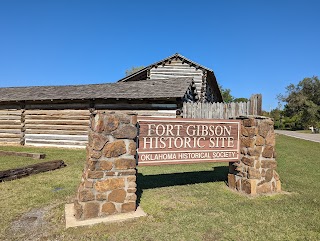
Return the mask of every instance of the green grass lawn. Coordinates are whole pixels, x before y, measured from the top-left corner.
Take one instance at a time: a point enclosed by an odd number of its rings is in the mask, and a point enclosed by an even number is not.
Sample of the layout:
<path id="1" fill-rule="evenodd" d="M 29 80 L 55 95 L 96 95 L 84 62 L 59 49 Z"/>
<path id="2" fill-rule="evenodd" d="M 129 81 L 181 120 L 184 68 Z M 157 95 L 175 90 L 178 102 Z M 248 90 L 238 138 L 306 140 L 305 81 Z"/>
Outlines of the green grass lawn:
<path id="1" fill-rule="evenodd" d="M 68 166 L 62 169 L 36 175 L 0 184 L 0 216 L 0 240 L 25 240 L 38 238 L 42 240 L 195 240 L 320 240 L 320 173 L 318 169 L 320 165 L 320 144 L 279 135 L 277 138 L 278 169 L 282 182 L 282 186 L 286 193 L 270 196 L 263 196 L 252 198 L 232 192 L 226 187 L 227 164 L 203 164 L 175 165 L 152 167 L 138 167 L 138 184 L 140 188 L 140 206 L 149 216 L 137 220 L 114 224 L 100 224 L 93 226 L 64 229 L 64 204 L 72 201 L 75 195 L 85 160 L 85 151 L 47 148 L 1 147 L 0 150 L 15 150 L 46 153 L 48 157 L 44 161 L 56 159 L 63 159 Z M 45 216 L 46 228 L 34 228 L 32 233 L 16 231 L 12 229 L 12 224 L 30 210 L 40 209 L 46 207 L 51 207 Z M 31 164 L 37 161 L 32 159 L 11 157 L 7 158 L 0 157 L 0 170 Z"/>
<path id="2" fill-rule="evenodd" d="M 308 134 L 314 134 L 310 131 L 312 130 L 298 130 L 295 132 Z"/>

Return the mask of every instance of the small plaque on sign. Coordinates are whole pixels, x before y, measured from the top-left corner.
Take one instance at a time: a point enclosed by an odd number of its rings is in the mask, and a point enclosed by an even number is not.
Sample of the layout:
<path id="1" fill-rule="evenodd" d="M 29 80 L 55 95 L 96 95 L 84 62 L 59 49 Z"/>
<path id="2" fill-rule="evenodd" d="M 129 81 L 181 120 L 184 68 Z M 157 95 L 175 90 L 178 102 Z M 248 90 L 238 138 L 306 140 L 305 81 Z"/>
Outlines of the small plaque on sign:
<path id="1" fill-rule="evenodd" d="M 138 165 L 149 165 L 172 164 L 187 163 L 210 162 L 233 162 L 239 160 L 240 150 L 239 134 L 240 124 L 240 120 L 223 120 L 201 119 L 180 119 L 166 118 L 138 117 L 139 129 L 138 156 Z"/>

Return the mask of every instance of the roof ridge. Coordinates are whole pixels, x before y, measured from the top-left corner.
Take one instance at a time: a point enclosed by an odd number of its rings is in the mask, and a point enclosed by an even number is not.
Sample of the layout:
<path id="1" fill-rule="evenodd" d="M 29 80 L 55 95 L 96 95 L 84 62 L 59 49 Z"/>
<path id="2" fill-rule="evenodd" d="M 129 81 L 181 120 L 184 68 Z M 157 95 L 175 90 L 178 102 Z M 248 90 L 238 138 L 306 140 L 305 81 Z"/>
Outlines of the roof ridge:
<path id="1" fill-rule="evenodd" d="M 197 63 L 198 62 L 193 61 L 189 59 L 177 52 L 178 53 L 176 53 L 165 58 L 150 65 L 149 65 L 142 69 L 117 81 L 118 82 L 126 82 L 124 81 L 143 72 L 147 70 L 152 68 L 152 67 L 160 64 L 164 62 L 169 60 L 170 59 L 178 57 L 181 58 L 190 63 L 208 71 L 213 72 L 213 70 Z"/>

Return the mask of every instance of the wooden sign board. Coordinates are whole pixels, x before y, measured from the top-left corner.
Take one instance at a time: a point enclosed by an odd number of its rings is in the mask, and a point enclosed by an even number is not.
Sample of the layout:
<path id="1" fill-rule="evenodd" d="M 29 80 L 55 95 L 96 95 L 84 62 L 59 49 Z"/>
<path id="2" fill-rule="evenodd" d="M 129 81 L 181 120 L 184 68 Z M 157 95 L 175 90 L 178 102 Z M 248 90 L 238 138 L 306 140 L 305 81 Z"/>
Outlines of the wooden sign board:
<path id="1" fill-rule="evenodd" d="M 138 117 L 139 130 L 138 139 L 138 166 L 147 165 L 176 164 L 206 162 L 234 162 L 239 160 L 240 156 L 240 142 L 239 140 L 240 120 L 216 120 L 208 119 L 164 118 Z"/>

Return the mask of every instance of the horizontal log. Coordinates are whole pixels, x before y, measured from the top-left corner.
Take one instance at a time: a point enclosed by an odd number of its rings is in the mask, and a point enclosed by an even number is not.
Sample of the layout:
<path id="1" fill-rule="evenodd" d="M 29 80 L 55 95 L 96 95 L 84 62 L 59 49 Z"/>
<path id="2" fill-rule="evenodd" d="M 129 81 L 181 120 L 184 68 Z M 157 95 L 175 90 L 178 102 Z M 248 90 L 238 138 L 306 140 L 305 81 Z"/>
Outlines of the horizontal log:
<path id="1" fill-rule="evenodd" d="M 19 120 L 20 121 L 21 120 L 21 116 L 20 115 L 14 116 L 16 115 L 0 115 L 0 120 Z"/>
<path id="2" fill-rule="evenodd" d="M 157 74 L 157 73 L 164 74 L 180 75 L 191 76 L 202 76 L 203 74 L 203 72 L 201 70 L 197 71 L 191 69 L 187 70 L 181 69 L 161 69 L 160 68 L 150 71 L 150 75 Z"/>
<path id="3" fill-rule="evenodd" d="M 17 134 L 21 134 L 21 129 L 2 129 L 2 127 L 0 127 L 1 129 L 0 128 L 0 133 L 4 133 Z"/>
<path id="4" fill-rule="evenodd" d="M 3 144 L 19 144 L 20 142 L 20 138 L 0 138 L 0 143 Z"/>
<path id="5" fill-rule="evenodd" d="M 25 133 L 28 134 L 48 134 L 65 135 L 88 135 L 88 130 L 84 131 L 79 131 L 57 130 L 40 130 L 30 129 L 26 129 Z"/>
<path id="6" fill-rule="evenodd" d="M 0 125 L 0 129 L 14 129 L 18 130 L 19 129 L 20 131 L 21 127 L 21 124 L 17 124 L 15 125 Z"/>
<path id="7" fill-rule="evenodd" d="M 21 115 L 22 111 L 20 110 L 1 110 L 0 108 L 0 116 L 3 115 L 10 115 L 17 116 Z"/>
<path id="8" fill-rule="evenodd" d="M 5 104 L 6 103 L 1 103 L 0 108 L 0 110 L 19 110 L 21 106 L 18 104 L 13 104 L 9 103 Z"/>
<path id="9" fill-rule="evenodd" d="M 75 141 L 87 141 L 88 139 L 88 135 L 62 135 L 44 134 L 27 134 L 26 132 L 25 137 L 28 141 L 31 140 L 35 140 L 56 141 L 60 141 L 60 140 L 64 141 L 68 140 Z"/>
<path id="10" fill-rule="evenodd" d="M 17 134 L 13 133 L 0 133 L 0 139 L 3 138 L 20 138 L 21 137 L 21 133 Z"/>
<path id="11" fill-rule="evenodd" d="M 84 145 L 64 145 L 48 144 L 44 144 L 32 143 L 28 144 L 29 143 L 25 144 L 25 146 L 40 147 L 48 147 L 61 148 L 65 148 L 80 149 L 84 149 L 86 148 L 86 144 Z"/>
<path id="12" fill-rule="evenodd" d="M 41 109 L 37 110 L 27 110 L 29 109 L 25 110 L 25 114 L 28 115 L 77 115 L 86 115 L 90 113 L 89 110 L 76 110 L 72 109 L 64 110 L 66 109 L 54 110 L 45 110 Z"/>
<path id="13" fill-rule="evenodd" d="M 43 130 L 73 130 L 86 131 L 88 130 L 88 126 L 86 125 L 51 125 L 33 124 L 28 124 L 27 123 L 26 128 L 32 130 L 30 129 Z"/>
<path id="14" fill-rule="evenodd" d="M 61 160 L 53 160 L 55 161 L 44 162 L 26 166 L 21 168 L 5 170 L 6 171 L 0 171 L 0 182 L 13 180 L 35 174 L 54 170 L 65 167 L 65 163 Z"/>
<path id="15" fill-rule="evenodd" d="M 15 156 L 30 157 L 34 159 L 44 159 L 46 155 L 47 154 L 41 153 L 32 153 L 22 152 L 6 151 L 1 151 L 0 149 L 0 156 Z"/>
<path id="16" fill-rule="evenodd" d="M 90 115 L 88 112 L 87 115 L 80 115 L 76 116 L 72 115 L 26 115 L 25 118 L 26 120 L 30 120 L 34 119 L 39 120 L 59 120 L 63 119 L 70 120 L 89 120 L 90 116 Z"/>
<path id="17" fill-rule="evenodd" d="M 174 109 L 174 111 L 177 107 L 177 104 L 128 104 L 124 103 L 114 104 L 96 103 L 95 106 L 96 109 L 115 110 L 170 110 Z"/>
<path id="18" fill-rule="evenodd" d="M 85 104 L 79 103 L 59 104 L 44 103 L 42 104 L 26 104 L 25 108 L 28 109 L 38 109 L 53 110 L 70 109 L 89 109 L 89 103 Z"/>
<path id="19" fill-rule="evenodd" d="M 51 145 L 52 146 L 61 146 L 59 147 L 68 146 L 86 146 L 87 142 L 88 141 L 72 141 L 54 140 L 38 140 L 26 139 L 26 145 L 35 145 L 35 144 L 39 146 Z"/>
<path id="20" fill-rule="evenodd" d="M 21 125 L 21 121 L 19 120 L 0 120 L 0 126 L 3 125 Z"/>
<path id="21" fill-rule="evenodd" d="M 57 125 L 80 125 L 89 126 L 89 120 L 25 120 L 25 123 L 28 124 L 40 124 Z"/>

